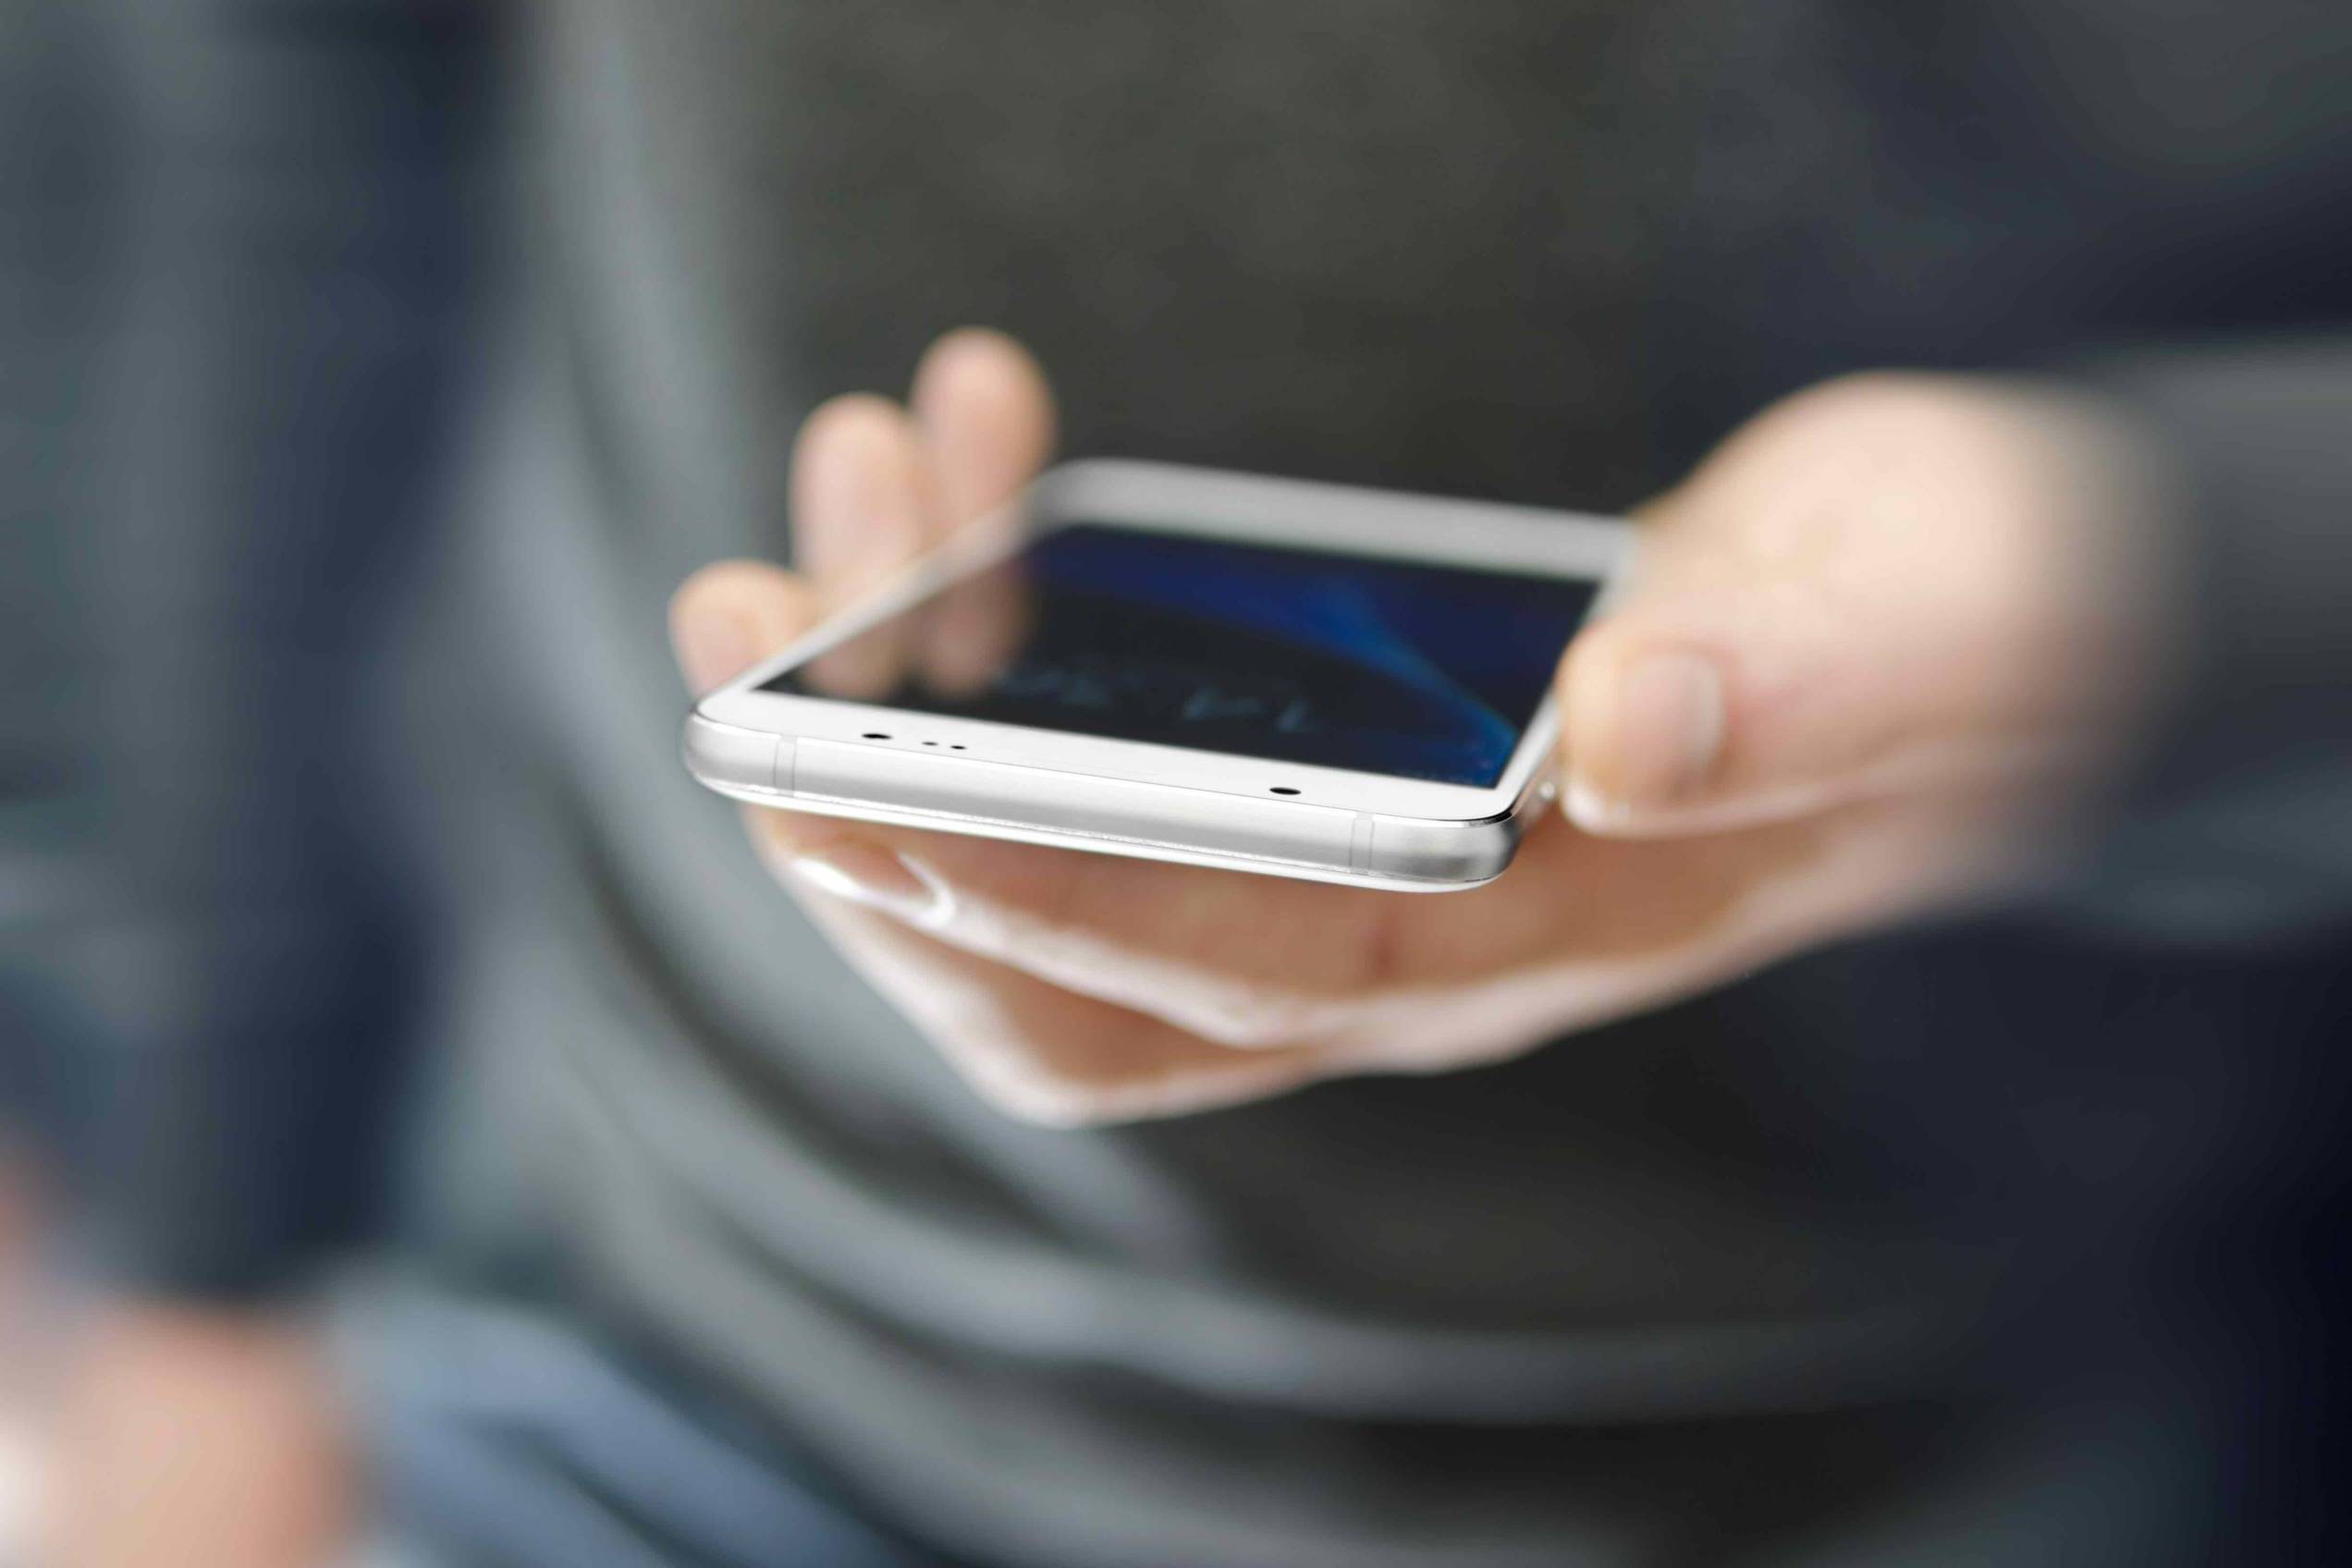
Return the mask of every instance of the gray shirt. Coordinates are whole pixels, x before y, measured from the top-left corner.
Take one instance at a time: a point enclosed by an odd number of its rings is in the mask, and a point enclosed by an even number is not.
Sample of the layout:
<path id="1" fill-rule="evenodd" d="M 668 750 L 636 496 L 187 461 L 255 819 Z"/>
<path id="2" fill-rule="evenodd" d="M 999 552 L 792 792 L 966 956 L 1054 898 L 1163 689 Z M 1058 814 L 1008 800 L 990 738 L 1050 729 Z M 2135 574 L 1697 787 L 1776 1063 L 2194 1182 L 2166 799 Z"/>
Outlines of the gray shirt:
<path id="1" fill-rule="evenodd" d="M 1769 397 L 1858 362 L 2003 363 L 2199 325 L 2199 278 L 2135 300 L 2099 291 L 2160 216 L 2182 249 L 2237 217 L 2184 202 L 2188 163 L 2116 171 L 2047 124 L 2020 57 L 2075 71 L 2104 137 L 2160 144 L 2171 121 L 2083 61 L 2154 59 L 2128 17 L 1985 15 L 1925 32 L 1866 6 L 1286 5 L 1075 8 L 563 0 L 531 14 L 503 329 L 458 512 L 410 621 L 386 754 L 452 921 L 429 1016 L 434 1136 L 415 1161 L 415 1227 L 456 1266 L 531 1251 L 618 1324 L 769 1417 L 854 1495 L 975 1556 L 1064 1564 L 1646 1562 L 1743 1550 L 1870 1555 L 1875 1521 L 1958 1513 L 1997 1534 L 2021 1510 L 2038 1540 L 2110 1550 L 2113 1494 L 2052 1500 L 2078 1447 L 2033 1448 L 1948 1401 L 2029 1227 L 1962 1201 L 2084 1111 L 2042 1084 L 1921 1106 L 1886 1094 L 1953 1032 L 1932 988 L 1865 1006 L 1829 960 L 1467 1074 L 1354 1081 L 1171 1123 L 1076 1132 L 1019 1126 L 985 1107 L 826 949 L 675 760 L 680 694 L 661 641 L 663 601 L 688 570 L 723 554 L 782 554 L 790 434 L 824 395 L 898 386 L 936 332 L 979 320 L 1029 340 L 1057 378 L 1069 447 L 1607 508 L 1636 500 Z M 2308 127 L 2290 93 L 2203 149 L 2247 189 Z M 2115 1465 L 2135 1517 L 2161 1535 L 2200 1504 L 2189 1488 L 2150 1499 L 2176 1457 L 2152 1451 Z M 2268 62 L 2174 89 L 2226 104 Z"/>

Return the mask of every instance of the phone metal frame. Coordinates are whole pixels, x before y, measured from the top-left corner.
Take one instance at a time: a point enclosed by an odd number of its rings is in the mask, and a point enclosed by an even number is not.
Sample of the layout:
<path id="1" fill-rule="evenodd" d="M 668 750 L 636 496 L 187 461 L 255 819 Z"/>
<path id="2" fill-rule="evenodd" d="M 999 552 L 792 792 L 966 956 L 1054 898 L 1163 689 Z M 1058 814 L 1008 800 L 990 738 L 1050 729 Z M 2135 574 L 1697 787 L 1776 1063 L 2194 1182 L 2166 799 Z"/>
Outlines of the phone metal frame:
<path id="1" fill-rule="evenodd" d="M 1631 557 L 1631 530 L 1620 520 L 1126 460 L 1091 459 L 1048 470 L 1018 503 L 964 530 L 869 598 L 699 701 L 687 722 L 682 751 L 692 776 L 718 792 L 754 803 L 843 817 L 1205 866 L 1396 890 L 1447 891 L 1480 886 L 1506 868 L 1529 817 L 1551 800 L 1558 722 L 1553 698 L 1547 696 L 1497 784 L 1483 789 L 928 714 L 833 698 L 760 692 L 759 686 L 1068 521 L 1599 582 L 1596 615 L 1621 582 Z"/>

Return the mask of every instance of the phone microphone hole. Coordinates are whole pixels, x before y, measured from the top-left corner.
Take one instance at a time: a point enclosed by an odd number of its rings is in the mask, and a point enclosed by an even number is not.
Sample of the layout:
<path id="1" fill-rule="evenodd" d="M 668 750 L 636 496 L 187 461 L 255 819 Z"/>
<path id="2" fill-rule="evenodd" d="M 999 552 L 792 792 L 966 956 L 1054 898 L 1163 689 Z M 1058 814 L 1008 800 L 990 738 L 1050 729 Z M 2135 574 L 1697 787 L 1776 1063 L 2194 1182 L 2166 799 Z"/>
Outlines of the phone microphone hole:
<path id="1" fill-rule="evenodd" d="M 925 741 L 921 743 L 927 747 L 935 747 L 939 744 L 935 741 Z"/>
<path id="2" fill-rule="evenodd" d="M 887 741 L 892 738 L 889 734 L 879 732 L 864 732 L 861 738 L 872 740 Z"/>
<path id="3" fill-rule="evenodd" d="M 1271 787 L 1269 792 L 1279 795 L 1289 796 L 1297 796 L 1302 792 L 1296 788 L 1276 786 L 1278 787 Z"/>
<path id="4" fill-rule="evenodd" d="M 963 750 L 967 749 L 963 744 L 958 743 L 950 743 L 950 749 L 959 750 Z"/>

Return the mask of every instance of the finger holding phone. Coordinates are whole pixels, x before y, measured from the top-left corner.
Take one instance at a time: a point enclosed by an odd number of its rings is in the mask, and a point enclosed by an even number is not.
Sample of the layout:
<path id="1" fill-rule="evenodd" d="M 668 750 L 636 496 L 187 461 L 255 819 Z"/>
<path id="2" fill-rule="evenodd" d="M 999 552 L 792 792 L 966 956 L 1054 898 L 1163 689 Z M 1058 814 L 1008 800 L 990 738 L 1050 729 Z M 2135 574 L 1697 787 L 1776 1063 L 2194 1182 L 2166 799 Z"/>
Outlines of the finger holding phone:
<path id="1" fill-rule="evenodd" d="M 1243 799 L 1231 754 L 1200 753 L 1223 833 L 1258 832 L 1309 862 L 1277 876 L 1236 873 L 1205 831 L 1173 860 L 986 836 L 1001 809 L 949 832 L 913 826 L 947 779 L 989 767 L 940 737 L 1025 734 L 964 715 L 1047 628 L 1081 624 L 1039 588 L 1133 566 L 1118 558 L 1047 562 L 1052 573 L 962 572 L 940 593 L 910 586 L 914 607 L 802 665 L 802 690 L 855 705 L 926 689 L 931 752 L 892 729 L 857 752 L 856 819 L 751 806 L 753 842 L 849 958 L 989 1097 L 1014 1113 L 1062 1124 L 1181 1113 L 1350 1072 L 1466 1068 L 1689 993 L 1806 946 L 1992 887 L 2035 856 L 2127 735 L 2158 664 L 2154 581 L 2128 521 L 2152 504 L 2144 452 L 2090 405 L 2045 389 L 1955 378 L 1867 376 L 1802 393 L 1751 422 L 1683 484 L 1642 509 L 1633 566 L 1574 639 L 1546 703 L 1488 787 L 1506 813 L 1452 824 L 1446 852 L 1501 840 L 1499 876 L 1470 858 L 1428 863 L 1490 877 L 1446 897 L 1399 896 L 1372 843 L 1317 839 L 1318 799 Z M 999 548 L 970 531 L 1044 469 L 1055 424 L 1046 376 L 1017 343 L 969 330 L 934 345 L 904 406 L 860 395 L 813 414 L 794 450 L 794 528 L 802 575 L 752 561 L 706 568 L 677 594 L 673 634 L 689 684 L 706 692 L 766 662 L 928 551 Z M 1421 791 L 1346 800 L 1348 807 L 1453 799 L 1427 778 Z M 1319 785 L 1379 788 L 1363 773 L 1294 765 Z M 1259 723 L 1251 766 L 1288 755 Z M 1421 816 L 1352 810 L 1336 815 L 1414 826 Z M 1072 810 L 1158 808 L 1074 795 Z M 1181 770 L 1192 759 L 1163 745 L 1147 754 Z M 1378 566 L 1355 589 L 1380 594 Z"/>

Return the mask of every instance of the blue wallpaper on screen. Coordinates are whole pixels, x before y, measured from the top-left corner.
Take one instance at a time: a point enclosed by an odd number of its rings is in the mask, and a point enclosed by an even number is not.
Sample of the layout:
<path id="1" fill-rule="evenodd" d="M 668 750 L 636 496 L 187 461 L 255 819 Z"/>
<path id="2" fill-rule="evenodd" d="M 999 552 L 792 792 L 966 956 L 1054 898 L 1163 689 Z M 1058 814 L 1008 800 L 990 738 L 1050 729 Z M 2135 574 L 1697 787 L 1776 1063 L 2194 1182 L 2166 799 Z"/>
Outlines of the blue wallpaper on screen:
<path id="1" fill-rule="evenodd" d="M 882 702 L 906 708 L 1445 782 L 1487 786 L 1500 777 L 1594 594 L 1595 584 L 1078 524 L 1047 535 L 1010 568 L 1028 603 L 1023 646 L 982 691 L 954 695 L 931 689 L 913 671 Z M 771 687 L 825 696 L 796 671 Z M 874 635 L 902 638 L 902 624 Z"/>

